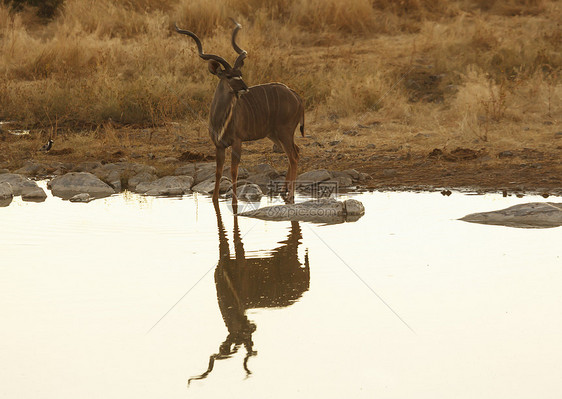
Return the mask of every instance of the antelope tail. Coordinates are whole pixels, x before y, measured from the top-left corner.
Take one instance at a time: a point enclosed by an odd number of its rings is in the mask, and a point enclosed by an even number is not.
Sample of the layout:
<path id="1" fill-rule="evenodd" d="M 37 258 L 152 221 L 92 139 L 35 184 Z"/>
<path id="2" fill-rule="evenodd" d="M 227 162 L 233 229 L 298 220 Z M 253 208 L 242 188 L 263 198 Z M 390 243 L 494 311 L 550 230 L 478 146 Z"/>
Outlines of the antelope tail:
<path id="1" fill-rule="evenodd" d="M 300 124 L 300 129 L 302 137 L 306 136 L 305 135 L 304 130 L 304 108 L 303 108 Z"/>

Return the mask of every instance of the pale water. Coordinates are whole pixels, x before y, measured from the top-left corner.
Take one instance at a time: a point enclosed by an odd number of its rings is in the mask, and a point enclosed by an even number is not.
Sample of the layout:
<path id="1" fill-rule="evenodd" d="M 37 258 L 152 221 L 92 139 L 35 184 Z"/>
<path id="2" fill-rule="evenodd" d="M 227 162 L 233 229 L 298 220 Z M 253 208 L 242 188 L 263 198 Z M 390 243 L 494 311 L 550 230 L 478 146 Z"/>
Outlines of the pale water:
<path id="1" fill-rule="evenodd" d="M 0 248 L 0 397 L 5 398 L 343 398 L 562 398 L 562 229 L 520 229 L 472 224 L 455 220 L 469 213 L 499 209 L 519 203 L 535 201 L 561 202 L 557 198 L 454 195 L 446 198 L 437 193 L 365 193 L 350 196 L 364 202 L 367 214 L 357 222 L 325 226 L 306 223 L 270 222 L 241 218 L 236 221 L 223 201 L 219 219 L 208 197 L 186 196 L 181 199 L 150 198 L 127 194 L 78 205 L 50 197 L 43 203 L 25 203 L 18 199 L 0 210 L 1 235 Z"/>

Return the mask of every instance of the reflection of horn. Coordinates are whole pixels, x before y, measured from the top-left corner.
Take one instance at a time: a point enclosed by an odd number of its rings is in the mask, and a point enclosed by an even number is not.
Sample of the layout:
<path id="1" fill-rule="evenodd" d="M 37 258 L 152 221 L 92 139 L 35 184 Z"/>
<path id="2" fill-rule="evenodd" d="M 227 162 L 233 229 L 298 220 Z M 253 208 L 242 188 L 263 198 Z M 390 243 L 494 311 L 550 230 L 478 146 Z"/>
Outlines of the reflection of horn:
<path id="1" fill-rule="evenodd" d="M 187 385 L 189 388 L 191 381 L 204 379 L 212 372 L 214 365 L 215 358 L 219 355 L 215 354 L 210 356 L 208 368 L 205 372 L 198 376 L 192 377 L 188 379 L 188 383 Z"/>
<path id="2" fill-rule="evenodd" d="M 253 308 L 278 307 L 289 306 L 309 289 L 310 277 L 308 250 L 305 255 L 304 264 L 298 259 L 298 249 L 302 235 L 299 222 L 291 222 L 291 228 L 287 238 L 279 243 L 280 245 L 265 256 L 260 258 L 252 257 L 246 258 L 237 216 L 234 216 L 233 238 L 235 254 L 231 256 L 228 238 L 223 223 L 218 204 L 214 203 L 217 220 L 219 243 L 219 261 L 215 270 L 215 284 L 219 309 L 228 332 L 227 338 L 220 346 L 218 352 L 210 356 L 207 370 L 202 374 L 189 378 L 188 385 L 194 380 L 204 379 L 212 372 L 215 361 L 230 358 L 243 345 L 247 351 L 242 364 L 248 378 L 252 373 L 248 366 L 249 358 L 258 354 L 253 349 L 252 335 L 256 329 L 256 325 L 247 318 L 246 311 Z"/>

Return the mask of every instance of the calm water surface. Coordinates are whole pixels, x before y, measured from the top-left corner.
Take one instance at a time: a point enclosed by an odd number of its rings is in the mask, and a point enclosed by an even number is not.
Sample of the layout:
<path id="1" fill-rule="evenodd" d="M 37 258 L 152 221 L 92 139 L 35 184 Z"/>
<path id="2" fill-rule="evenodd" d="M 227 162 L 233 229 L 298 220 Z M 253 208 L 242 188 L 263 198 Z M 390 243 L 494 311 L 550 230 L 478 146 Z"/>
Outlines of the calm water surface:
<path id="1" fill-rule="evenodd" d="M 149 198 L 128 194 L 78 205 L 50 197 L 43 203 L 26 203 L 16 198 L 8 208 L 0 208 L 1 238 L 0 243 L 0 398 L 315 398 L 560 398 L 562 394 L 562 245 L 562 228 L 532 230 L 471 224 L 455 220 L 469 213 L 492 210 L 530 201 L 560 201 L 552 198 L 454 195 L 446 198 L 437 193 L 370 193 L 352 195 L 364 203 L 367 214 L 357 222 L 326 226 L 305 223 L 271 222 L 233 217 L 226 203 L 221 203 L 219 216 L 207 197 L 187 196 L 181 199 Z"/>

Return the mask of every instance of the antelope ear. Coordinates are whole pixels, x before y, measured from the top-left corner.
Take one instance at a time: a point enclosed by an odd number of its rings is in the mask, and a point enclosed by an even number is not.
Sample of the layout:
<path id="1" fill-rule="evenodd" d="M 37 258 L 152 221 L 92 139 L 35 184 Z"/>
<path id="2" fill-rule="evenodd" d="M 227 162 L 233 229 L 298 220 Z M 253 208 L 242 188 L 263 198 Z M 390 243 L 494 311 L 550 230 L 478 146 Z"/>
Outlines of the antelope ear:
<path id="1" fill-rule="evenodd" d="M 222 68 L 220 63 L 214 60 L 210 60 L 208 63 L 208 68 L 211 74 L 212 73 L 214 75 L 218 75 L 223 72 Z"/>

